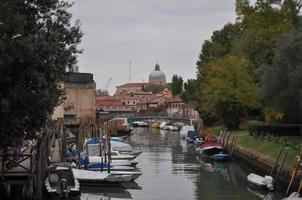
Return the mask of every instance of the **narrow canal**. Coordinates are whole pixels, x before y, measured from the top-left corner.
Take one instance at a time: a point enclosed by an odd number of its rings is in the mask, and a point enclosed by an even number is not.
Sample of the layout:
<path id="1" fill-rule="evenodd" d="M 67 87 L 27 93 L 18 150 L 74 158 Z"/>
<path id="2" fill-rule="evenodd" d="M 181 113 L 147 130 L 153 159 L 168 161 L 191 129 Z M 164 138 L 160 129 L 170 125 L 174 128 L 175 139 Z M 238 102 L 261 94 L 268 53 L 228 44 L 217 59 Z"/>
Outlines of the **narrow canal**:
<path id="1" fill-rule="evenodd" d="M 187 147 L 186 142 L 180 136 L 179 132 L 171 132 L 148 128 L 135 128 L 129 142 L 135 147 L 144 151 L 136 160 L 140 163 L 138 165 L 144 174 L 137 179 L 135 183 L 113 188 L 108 187 L 102 188 L 98 187 L 81 189 L 81 200 L 88 200 L 96 199 L 101 200 L 129 199 L 142 200 L 192 200 L 196 199 L 203 200 L 257 200 L 261 199 L 270 200 L 276 200 L 283 199 L 279 194 L 267 193 L 252 187 L 247 184 L 246 177 L 250 171 L 247 167 L 234 161 L 227 163 L 218 163 L 205 160 L 196 155 L 192 147 Z"/>

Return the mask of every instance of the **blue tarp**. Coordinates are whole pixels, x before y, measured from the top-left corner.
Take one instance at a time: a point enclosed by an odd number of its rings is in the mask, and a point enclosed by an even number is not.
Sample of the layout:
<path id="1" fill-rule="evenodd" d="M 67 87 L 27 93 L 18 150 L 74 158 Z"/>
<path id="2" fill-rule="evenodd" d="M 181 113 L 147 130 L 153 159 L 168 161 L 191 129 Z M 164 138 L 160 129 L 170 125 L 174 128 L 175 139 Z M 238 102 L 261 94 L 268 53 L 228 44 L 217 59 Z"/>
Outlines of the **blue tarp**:
<path id="1" fill-rule="evenodd" d="M 198 132 L 194 131 L 188 131 L 187 136 L 187 138 L 191 140 L 195 140 L 195 139 L 199 138 L 199 136 Z"/>
<path id="2" fill-rule="evenodd" d="M 99 137 L 95 137 L 97 138 L 90 138 L 87 142 L 87 144 L 98 144 L 103 140 Z M 122 139 L 115 137 L 114 138 L 110 138 L 111 141 L 122 142 L 120 143 L 125 143 Z"/>

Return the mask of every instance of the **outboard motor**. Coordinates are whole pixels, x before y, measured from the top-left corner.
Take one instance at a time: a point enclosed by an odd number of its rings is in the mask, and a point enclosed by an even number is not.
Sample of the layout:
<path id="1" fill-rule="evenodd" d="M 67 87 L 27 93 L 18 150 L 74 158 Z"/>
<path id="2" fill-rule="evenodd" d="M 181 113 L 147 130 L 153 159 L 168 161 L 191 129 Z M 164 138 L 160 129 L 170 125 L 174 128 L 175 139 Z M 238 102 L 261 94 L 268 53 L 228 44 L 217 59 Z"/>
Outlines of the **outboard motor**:
<path id="1" fill-rule="evenodd" d="M 60 180 L 60 197 L 64 197 L 67 198 L 68 196 L 68 195 L 67 180 L 63 178 L 63 179 Z"/>

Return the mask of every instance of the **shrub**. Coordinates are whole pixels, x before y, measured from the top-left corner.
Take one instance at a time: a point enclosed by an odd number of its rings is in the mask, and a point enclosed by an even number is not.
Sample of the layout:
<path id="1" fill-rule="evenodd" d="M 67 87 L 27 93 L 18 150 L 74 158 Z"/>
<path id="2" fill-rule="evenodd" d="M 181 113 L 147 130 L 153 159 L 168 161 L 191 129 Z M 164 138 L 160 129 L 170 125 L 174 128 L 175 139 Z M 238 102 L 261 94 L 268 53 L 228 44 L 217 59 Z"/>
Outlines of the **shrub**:
<path id="1" fill-rule="evenodd" d="M 302 136 L 302 124 L 268 124 L 270 125 L 262 124 L 250 124 L 249 127 L 249 131 L 250 135 L 257 137 L 270 136 Z"/>

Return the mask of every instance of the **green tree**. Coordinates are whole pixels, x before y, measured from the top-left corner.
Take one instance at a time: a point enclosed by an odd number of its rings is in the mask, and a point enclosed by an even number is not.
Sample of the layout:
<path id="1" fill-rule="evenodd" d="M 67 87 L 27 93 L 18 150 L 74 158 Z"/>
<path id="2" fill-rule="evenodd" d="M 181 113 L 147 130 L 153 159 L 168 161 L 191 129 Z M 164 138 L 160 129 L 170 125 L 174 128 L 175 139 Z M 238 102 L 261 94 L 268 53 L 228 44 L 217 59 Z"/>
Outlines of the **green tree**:
<path id="1" fill-rule="evenodd" d="M 172 79 L 171 88 L 172 95 L 175 96 L 181 94 L 183 90 L 183 81 L 182 77 L 177 75 L 173 75 Z"/>
<path id="2" fill-rule="evenodd" d="M 249 110 L 257 108 L 259 104 L 257 96 L 258 86 L 253 78 L 252 74 L 248 67 L 248 62 L 244 57 L 234 56 L 226 56 L 226 57 L 214 60 L 206 65 L 204 68 L 204 73 L 203 80 L 201 84 L 199 112 L 206 125 L 209 125 L 219 118 L 224 125 L 230 129 L 238 129 L 239 125 L 239 119 L 247 114 Z"/>
<path id="3" fill-rule="evenodd" d="M 262 86 L 261 91 L 261 95 L 263 100 L 266 107 L 272 107 L 284 113 L 285 114 L 284 118 L 285 122 L 294 123 L 302 123 L 302 56 L 302 24 L 296 29 L 294 29 L 288 33 L 284 34 L 278 43 L 277 47 L 277 51 L 276 55 L 273 60 L 273 64 L 271 66 L 267 66 L 261 80 Z"/>
<path id="4" fill-rule="evenodd" d="M 198 94 L 199 84 L 198 80 L 194 79 L 188 79 L 184 84 L 184 92 L 182 94 L 182 99 L 186 102 L 188 103 L 194 101 L 192 102 L 197 102 L 198 100 Z"/>
<path id="5" fill-rule="evenodd" d="M 19 140 L 24 137 L 24 133 L 31 134 L 36 130 L 44 126 L 61 98 L 63 93 L 62 88 L 59 87 L 59 83 L 63 81 L 67 69 L 71 69 L 76 63 L 76 55 L 81 52 L 77 49 L 77 45 L 80 41 L 82 34 L 78 25 L 73 26 L 70 23 L 71 14 L 66 10 L 72 5 L 64 1 L 58 0 L 45 0 L 41 1 L 31 0 L 24 1 L 20 0 L 2 0 L 0 3 L 0 96 L 0 145 L 6 145 Z"/>

